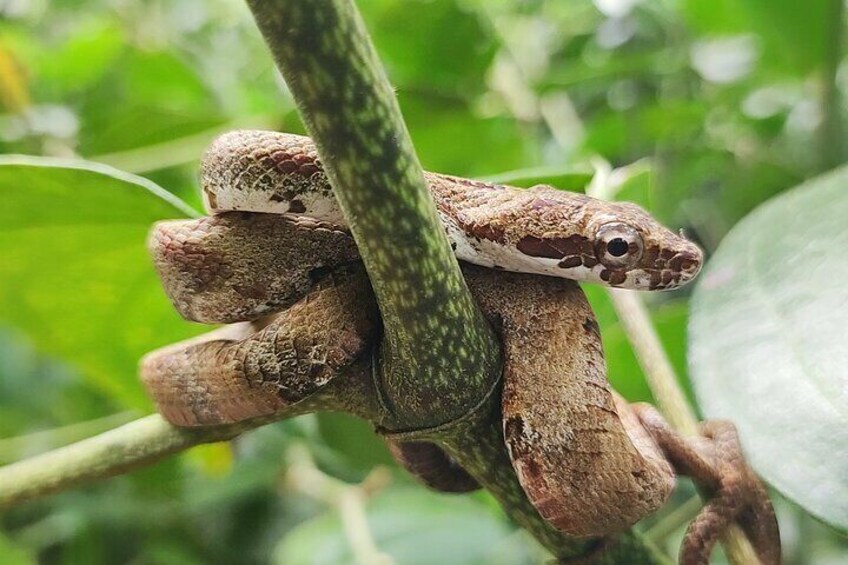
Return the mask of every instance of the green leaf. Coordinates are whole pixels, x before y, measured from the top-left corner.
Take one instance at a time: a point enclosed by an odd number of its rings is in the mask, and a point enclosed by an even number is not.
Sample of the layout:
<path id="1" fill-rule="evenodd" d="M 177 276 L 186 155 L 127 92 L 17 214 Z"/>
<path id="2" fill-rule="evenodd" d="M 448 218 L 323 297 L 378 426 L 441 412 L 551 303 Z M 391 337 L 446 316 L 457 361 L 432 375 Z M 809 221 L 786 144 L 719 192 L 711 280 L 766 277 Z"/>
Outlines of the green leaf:
<path id="1" fill-rule="evenodd" d="M 485 90 L 485 75 L 496 52 L 497 45 L 491 29 L 479 15 L 457 0 L 382 0 L 363 3 L 362 8 L 380 55 L 393 82 L 402 90 L 429 91 L 452 97 L 472 98 Z"/>
<path id="2" fill-rule="evenodd" d="M 145 239 L 151 224 L 159 219 L 192 216 L 197 213 L 163 189 L 146 180 L 95 163 L 16 156 L 0 158 L 0 251 L 0 322 L 14 326 L 25 332 L 42 352 L 56 356 L 76 367 L 91 384 L 109 393 L 122 407 L 148 408 L 149 404 L 137 380 L 136 367 L 139 357 L 148 350 L 186 337 L 198 331 L 180 320 L 163 293 L 145 249 Z"/>
<path id="3" fill-rule="evenodd" d="M 420 489 L 405 488 L 382 493 L 367 505 L 368 527 L 378 549 L 392 557 L 397 564 L 412 565 L 438 563 L 445 565 L 506 564 L 527 564 L 539 562 L 537 547 L 524 537 L 517 537 L 512 526 L 472 498 L 431 493 Z M 336 513 L 332 512 L 302 524 L 290 532 L 276 548 L 274 562 L 281 565 L 298 565 L 332 563 L 341 565 L 357 563 L 352 552 L 340 518 Z"/>
<path id="4" fill-rule="evenodd" d="M 517 120 L 508 116 L 477 117 L 473 108 L 460 101 L 417 94 L 400 92 L 399 101 L 415 147 L 425 169 L 438 172 L 466 176 L 477 176 L 526 166 L 537 162 L 539 150 L 535 140 L 523 137 Z"/>
<path id="5" fill-rule="evenodd" d="M 821 65 L 827 43 L 834 40 L 829 37 L 829 22 L 832 0 L 807 0 L 803 3 L 771 0 L 715 0 L 709 3 L 697 0 L 687 0 L 682 7 L 688 23 L 700 31 L 710 34 L 755 32 L 763 43 L 761 50 L 769 65 L 803 74 Z"/>
<path id="6" fill-rule="evenodd" d="M 549 185 L 561 190 L 576 192 L 583 192 L 591 180 L 594 172 L 589 167 L 567 166 L 561 167 L 539 167 L 515 170 L 485 177 L 481 180 L 495 183 L 527 188 L 540 184 Z"/>
<path id="7" fill-rule="evenodd" d="M 104 75 L 126 46 L 126 39 L 119 27 L 104 20 L 97 19 L 92 22 L 84 24 L 59 48 L 41 51 L 33 62 L 39 81 L 61 96 L 66 96 L 84 90 L 97 81 Z"/>
<path id="8" fill-rule="evenodd" d="M 175 54 L 164 52 L 142 52 L 132 51 L 125 54 L 108 74 L 88 92 L 80 109 L 81 126 L 78 151 L 89 158 L 94 155 L 134 149 L 200 133 L 222 125 L 225 121 L 211 90 L 200 77 L 197 71 Z M 115 104 L 114 100 L 120 100 L 122 104 Z"/>
<path id="9" fill-rule="evenodd" d="M 332 453 L 332 460 L 328 457 L 323 457 L 319 450 L 315 455 L 319 463 L 330 467 L 334 474 L 348 480 L 362 480 L 377 465 L 391 465 L 393 460 L 383 439 L 375 433 L 372 424 L 348 414 L 337 412 L 321 412 L 316 415 L 321 438 Z"/>
<path id="10" fill-rule="evenodd" d="M 848 319 L 848 261 L 844 260 L 848 242 L 848 191 L 848 168 L 841 168 L 769 201 L 745 218 L 728 234 L 707 267 L 694 294 L 690 326 L 690 369 L 697 396 L 706 417 L 732 419 L 738 426 L 747 451 L 755 467 L 777 489 L 816 516 L 839 528 L 848 529 L 848 335 L 845 324 Z"/>

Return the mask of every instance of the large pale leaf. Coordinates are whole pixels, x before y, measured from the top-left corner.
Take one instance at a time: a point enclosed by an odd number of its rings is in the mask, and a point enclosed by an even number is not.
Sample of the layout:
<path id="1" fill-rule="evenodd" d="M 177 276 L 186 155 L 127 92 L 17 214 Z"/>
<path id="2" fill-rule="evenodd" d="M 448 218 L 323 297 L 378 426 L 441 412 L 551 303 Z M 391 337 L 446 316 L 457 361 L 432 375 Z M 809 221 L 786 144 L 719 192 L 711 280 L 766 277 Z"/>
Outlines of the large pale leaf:
<path id="1" fill-rule="evenodd" d="M 707 417 L 732 419 L 739 428 L 744 445 L 757 470 L 776 488 L 813 514 L 838 527 L 848 530 L 848 284 L 848 168 L 843 168 L 812 181 L 766 203 L 744 219 L 727 236 L 703 273 L 693 298 L 690 322 L 690 372 L 703 412 Z"/>
<path id="2" fill-rule="evenodd" d="M 0 158 L 0 316 L 0 322 L 25 331 L 41 351 L 71 363 L 95 386 L 110 393 L 120 406 L 143 407 L 149 405 L 137 381 L 136 365 L 140 356 L 149 349 L 180 339 L 197 330 L 182 322 L 174 312 L 161 289 L 145 249 L 146 234 L 155 220 L 193 215 L 192 210 L 158 186 L 146 180 L 94 163 L 13 156 Z"/>

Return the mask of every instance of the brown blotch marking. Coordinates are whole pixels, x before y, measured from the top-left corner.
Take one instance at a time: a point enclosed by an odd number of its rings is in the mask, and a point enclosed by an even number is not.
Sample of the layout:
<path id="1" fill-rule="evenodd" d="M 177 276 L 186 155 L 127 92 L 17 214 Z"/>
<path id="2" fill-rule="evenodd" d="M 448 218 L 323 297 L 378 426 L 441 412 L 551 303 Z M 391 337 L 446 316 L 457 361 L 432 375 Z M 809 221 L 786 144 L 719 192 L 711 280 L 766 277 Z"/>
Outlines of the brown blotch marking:
<path id="1" fill-rule="evenodd" d="M 660 257 L 666 261 L 667 261 L 671 259 L 675 256 L 676 252 L 674 250 L 670 249 L 663 249 L 660 254 Z"/>
<path id="2" fill-rule="evenodd" d="M 681 265 L 684 259 L 684 257 L 680 254 L 676 254 L 668 263 L 668 267 L 674 271 L 678 271 L 681 269 Z"/>
<path id="3" fill-rule="evenodd" d="M 671 269 L 677 272 L 684 271 L 691 269 L 695 266 L 697 262 L 690 254 L 684 252 L 675 256 L 668 264 Z"/>
<path id="4" fill-rule="evenodd" d="M 559 267 L 564 268 L 574 268 L 582 265 L 583 261 L 580 256 L 570 256 L 562 260 L 558 265 Z"/>
<path id="5" fill-rule="evenodd" d="M 534 458 L 522 455 L 516 458 L 522 467 L 526 478 L 536 483 L 537 483 L 536 488 L 540 487 L 539 481 L 544 481 L 544 475 L 542 470 Z"/>
<path id="6" fill-rule="evenodd" d="M 285 195 L 277 193 L 273 193 L 269 198 L 270 203 L 271 202 L 283 202 L 288 200 L 289 199 Z"/>
<path id="7" fill-rule="evenodd" d="M 289 207 L 288 212 L 297 214 L 301 214 L 306 212 L 306 208 L 302 201 L 298 200 L 291 200 Z"/>
<path id="8" fill-rule="evenodd" d="M 251 284 L 249 285 L 238 285 L 233 287 L 239 295 L 253 299 L 260 300 L 265 300 L 267 297 L 267 289 L 265 285 L 259 284 Z"/>
<path id="9" fill-rule="evenodd" d="M 593 247 L 586 237 L 576 234 L 565 238 L 540 238 L 533 236 L 526 236 L 521 239 L 516 246 L 519 251 L 527 255 L 535 257 L 542 257 L 556 259 L 562 259 L 567 256 L 580 255 L 584 247 L 588 244 L 589 250 Z"/>
<path id="10" fill-rule="evenodd" d="M 653 265 L 657 258 L 659 254 L 659 248 L 656 246 L 651 246 L 646 249 L 643 256 L 642 261 L 643 265 Z"/>
<path id="11" fill-rule="evenodd" d="M 293 160 L 287 160 L 282 162 L 277 165 L 278 170 L 285 174 L 291 174 L 297 170 L 298 166 Z"/>
<path id="12" fill-rule="evenodd" d="M 618 285 L 623 284 L 626 280 L 627 276 L 626 272 L 622 271 L 613 271 L 610 277 L 608 282 L 612 285 Z"/>
<path id="13" fill-rule="evenodd" d="M 266 154 L 266 155 L 257 157 L 258 164 L 265 170 L 273 169 L 277 164 L 276 160 L 270 155 Z"/>
<path id="14" fill-rule="evenodd" d="M 653 270 L 650 274 L 650 287 L 653 288 L 657 286 L 661 283 L 662 276 L 660 271 Z"/>
<path id="15" fill-rule="evenodd" d="M 672 280 L 674 277 L 674 273 L 670 271 L 666 270 L 662 272 L 662 274 L 661 281 L 664 286 L 669 284 Z"/>
<path id="16" fill-rule="evenodd" d="M 523 436 L 525 427 L 523 419 L 517 416 L 513 416 L 504 421 L 504 436 L 509 439 L 517 439 Z"/>
<path id="17" fill-rule="evenodd" d="M 320 168 L 313 163 L 309 163 L 311 164 L 306 164 L 301 167 L 300 172 L 305 176 L 311 176 L 316 173 L 320 172 Z"/>
<path id="18" fill-rule="evenodd" d="M 583 255 L 582 260 L 583 266 L 590 269 L 597 265 L 599 262 L 596 257 L 592 256 Z"/>
<path id="19" fill-rule="evenodd" d="M 552 246 L 549 241 L 532 236 L 525 236 L 516 245 L 517 249 L 523 254 L 534 257 L 542 257 L 556 259 L 560 259 L 564 257 L 564 253 Z"/>
<path id="20" fill-rule="evenodd" d="M 501 227 L 491 224 L 473 224 L 468 227 L 469 232 L 474 236 L 480 239 L 484 239 L 499 243 L 503 243 L 504 239 L 504 232 Z"/>
<path id="21" fill-rule="evenodd" d="M 611 275 L 611 271 L 605 269 L 601 271 L 599 275 L 601 279 L 602 280 L 606 282 L 610 280 Z"/>

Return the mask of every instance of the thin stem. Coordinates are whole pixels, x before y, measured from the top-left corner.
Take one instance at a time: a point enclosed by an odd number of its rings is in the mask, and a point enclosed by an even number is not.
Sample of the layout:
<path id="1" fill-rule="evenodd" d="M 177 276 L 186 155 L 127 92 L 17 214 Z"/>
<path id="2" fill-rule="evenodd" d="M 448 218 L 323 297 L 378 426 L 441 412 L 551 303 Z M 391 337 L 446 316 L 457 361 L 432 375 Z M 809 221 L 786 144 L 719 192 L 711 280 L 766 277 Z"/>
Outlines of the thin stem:
<path id="1" fill-rule="evenodd" d="M 347 378 L 336 378 L 314 393 L 278 412 L 228 425 L 191 428 L 174 427 L 158 415 L 147 416 L 87 439 L 0 468 L 0 509 L 15 505 L 121 474 L 152 464 L 168 456 L 201 444 L 230 440 L 247 431 L 272 422 L 320 410 L 336 411 L 343 410 L 373 420 L 379 420 L 378 409 L 370 383 L 370 375 L 360 368 L 351 367 L 349 371 L 341 373 Z"/>
<path id="2" fill-rule="evenodd" d="M 635 291 L 610 288 L 608 294 L 611 299 L 621 324 L 636 354 L 658 407 L 672 426 L 685 435 L 694 435 L 698 432 L 696 415 L 688 403 L 680 386 L 674 369 L 657 334 L 643 301 Z"/>
<path id="3" fill-rule="evenodd" d="M 837 83 L 837 76 L 842 57 L 844 26 L 844 0 L 829 0 L 827 6 L 826 31 L 822 36 L 825 40 L 823 65 L 821 81 L 821 122 L 819 128 L 819 134 L 820 146 L 825 168 L 831 168 L 841 163 L 844 157 L 844 130 L 841 109 L 841 99 Z"/>
<path id="4" fill-rule="evenodd" d="M 369 528 L 365 506 L 368 498 L 383 489 L 391 478 L 386 468 L 380 467 L 375 469 L 358 485 L 347 484 L 323 473 L 315 465 L 308 451 L 300 446 L 291 450 L 288 459 L 292 461 L 286 477 L 287 483 L 296 489 L 314 498 L 337 508 L 341 517 L 345 533 L 357 563 L 361 565 L 393 565 L 394 561 L 390 556 L 380 551 Z"/>
<path id="5" fill-rule="evenodd" d="M 0 465 L 7 464 L 33 454 L 32 446 L 36 446 L 39 451 L 45 451 L 63 446 L 106 431 L 134 420 L 140 414 L 132 411 L 128 411 L 61 427 L 38 431 L 15 437 L 0 439 Z"/>
<path id="6" fill-rule="evenodd" d="M 696 435 L 698 431 L 698 423 L 694 412 L 686 400 L 672 365 L 661 343 L 642 299 L 633 291 L 617 289 L 609 289 L 609 294 L 624 330 L 632 346 L 659 408 L 671 425 L 684 435 Z M 749 541 L 737 526 L 732 526 L 722 538 L 722 542 L 730 562 L 735 565 L 757 565 L 759 561 Z"/>
<path id="7" fill-rule="evenodd" d="M 383 401 L 394 417 L 393 429 L 429 427 L 457 419 L 479 403 L 498 378 L 499 348 L 493 334 L 471 298 L 436 211 L 393 92 L 356 7 L 351 0 L 247 0 L 257 22 L 296 101 L 308 132 L 312 136 L 365 263 L 380 309 L 386 332 L 377 373 L 382 382 Z"/>
<path id="8" fill-rule="evenodd" d="M 245 426 L 233 426 L 197 429 L 182 429 L 171 426 L 158 415 L 151 415 L 85 440 L 0 468 L 0 508 L 4 508 L 53 493 L 70 489 L 89 482 L 128 472 L 199 444 L 230 439 L 243 430 Z"/>

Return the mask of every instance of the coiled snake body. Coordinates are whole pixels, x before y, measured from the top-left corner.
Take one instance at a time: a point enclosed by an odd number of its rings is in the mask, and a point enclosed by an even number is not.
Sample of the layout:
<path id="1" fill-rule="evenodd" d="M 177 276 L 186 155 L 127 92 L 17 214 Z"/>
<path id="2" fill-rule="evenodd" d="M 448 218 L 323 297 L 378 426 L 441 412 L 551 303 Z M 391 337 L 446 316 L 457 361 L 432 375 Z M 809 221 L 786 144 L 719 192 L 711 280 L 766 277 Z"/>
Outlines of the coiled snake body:
<path id="1" fill-rule="evenodd" d="M 467 266 L 462 270 L 481 309 L 498 327 L 505 359 L 502 396 L 503 432 L 508 454 L 522 487 L 540 515 L 558 530 L 577 536 L 605 536 L 624 529 L 662 504 L 672 489 L 674 470 L 690 475 L 714 495 L 689 530 L 680 555 L 684 563 L 705 563 L 719 533 L 735 519 L 745 529 L 764 563 L 779 563 L 778 531 L 766 492 L 742 457 L 732 424 L 706 423 L 703 440 L 694 443 L 677 437 L 650 406 L 630 406 L 609 389 L 596 320 L 575 280 L 648 290 L 671 289 L 694 278 L 703 258 L 698 247 L 663 227 L 636 205 L 604 202 L 542 186 L 524 190 L 429 173 L 425 175 L 452 246 L 461 260 L 510 272 Z M 379 408 L 363 409 L 369 402 L 350 403 L 349 397 L 368 385 L 368 354 L 379 335 L 379 317 L 353 243 L 313 146 L 308 138 L 268 132 L 236 132 L 219 137 L 206 154 L 201 170 L 204 199 L 212 216 L 198 220 L 161 222 L 153 230 L 148 244 L 168 295 L 184 318 L 206 322 L 245 322 L 147 355 L 140 373 L 163 415 L 177 425 L 215 425 L 309 410 L 316 395 L 338 386 L 355 387 L 339 395 L 337 407 L 379 422 Z M 432 488 L 455 491 L 497 486 L 497 479 L 483 474 L 472 478 L 435 444 L 418 441 L 394 441 L 389 444 L 402 463 Z"/>

